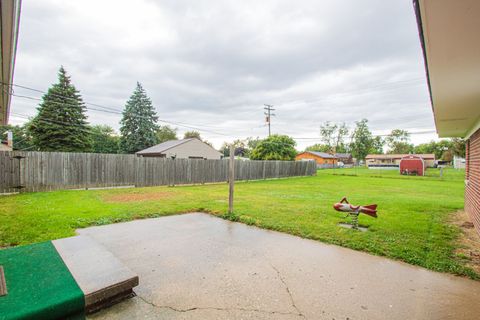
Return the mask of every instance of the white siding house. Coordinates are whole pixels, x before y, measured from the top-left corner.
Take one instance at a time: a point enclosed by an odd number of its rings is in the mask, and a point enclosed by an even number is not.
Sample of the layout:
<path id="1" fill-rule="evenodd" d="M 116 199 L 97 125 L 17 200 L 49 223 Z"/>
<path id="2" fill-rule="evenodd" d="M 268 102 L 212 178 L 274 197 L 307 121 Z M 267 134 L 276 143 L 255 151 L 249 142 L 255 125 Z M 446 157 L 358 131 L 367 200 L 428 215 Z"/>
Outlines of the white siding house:
<path id="1" fill-rule="evenodd" d="M 136 153 L 138 156 L 149 157 L 178 158 L 179 159 L 222 159 L 222 154 L 209 145 L 195 138 L 189 138 L 191 139 L 175 140 L 171 140 L 140 151 Z"/>

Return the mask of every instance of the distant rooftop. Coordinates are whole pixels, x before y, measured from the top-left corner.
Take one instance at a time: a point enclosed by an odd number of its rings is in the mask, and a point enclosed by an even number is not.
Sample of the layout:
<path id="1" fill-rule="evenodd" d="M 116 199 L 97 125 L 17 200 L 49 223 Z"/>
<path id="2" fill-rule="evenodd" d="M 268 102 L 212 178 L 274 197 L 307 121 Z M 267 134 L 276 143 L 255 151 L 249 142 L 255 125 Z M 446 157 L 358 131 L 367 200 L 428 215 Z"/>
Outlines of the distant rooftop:
<path id="1" fill-rule="evenodd" d="M 196 138 L 187 138 L 189 139 L 175 140 L 170 140 L 156 145 L 143 150 L 137 152 L 136 154 L 142 155 L 143 154 L 158 154 L 163 153 L 169 149 L 170 149 L 177 146 L 192 140 Z"/>
<path id="2" fill-rule="evenodd" d="M 1 142 L 0 143 L 0 151 L 12 151 L 12 148 L 5 144 Z"/>
<path id="3" fill-rule="evenodd" d="M 335 153 L 335 156 L 339 158 L 348 158 L 352 155 L 349 153 Z"/>
<path id="4" fill-rule="evenodd" d="M 338 158 L 334 155 L 328 153 L 322 152 L 310 151 L 306 151 L 304 152 L 309 153 L 325 159 L 335 159 Z"/>

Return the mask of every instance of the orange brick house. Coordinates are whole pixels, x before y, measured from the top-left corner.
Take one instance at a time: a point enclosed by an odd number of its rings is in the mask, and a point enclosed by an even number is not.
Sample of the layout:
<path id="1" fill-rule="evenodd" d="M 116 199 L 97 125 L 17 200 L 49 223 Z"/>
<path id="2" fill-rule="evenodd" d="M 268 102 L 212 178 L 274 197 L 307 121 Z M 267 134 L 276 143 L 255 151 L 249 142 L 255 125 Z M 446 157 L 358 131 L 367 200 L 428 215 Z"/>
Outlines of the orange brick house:
<path id="1" fill-rule="evenodd" d="M 300 160 L 315 160 L 317 164 L 318 167 L 332 167 L 337 165 L 338 159 L 337 157 L 328 153 L 311 151 L 306 151 L 301 153 L 296 156 L 295 160 L 299 161 Z"/>

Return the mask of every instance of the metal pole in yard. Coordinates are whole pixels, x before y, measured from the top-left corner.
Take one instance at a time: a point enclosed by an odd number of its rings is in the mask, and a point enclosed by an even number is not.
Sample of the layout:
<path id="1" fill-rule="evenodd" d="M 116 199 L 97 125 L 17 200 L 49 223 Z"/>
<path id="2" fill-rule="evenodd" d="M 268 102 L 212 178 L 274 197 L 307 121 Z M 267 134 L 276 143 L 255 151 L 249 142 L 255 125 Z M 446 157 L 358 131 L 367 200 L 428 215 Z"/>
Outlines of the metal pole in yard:
<path id="1" fill-rule="evenodd" d="M 229 169 L 229 211 L 228 209 L 229 214 L 233 213 L 233 205 L 234 185 L 235 176 L 234 169 L 235 165 L 234 154 L 235 149 L 233 143 L 230 147 Z"/>

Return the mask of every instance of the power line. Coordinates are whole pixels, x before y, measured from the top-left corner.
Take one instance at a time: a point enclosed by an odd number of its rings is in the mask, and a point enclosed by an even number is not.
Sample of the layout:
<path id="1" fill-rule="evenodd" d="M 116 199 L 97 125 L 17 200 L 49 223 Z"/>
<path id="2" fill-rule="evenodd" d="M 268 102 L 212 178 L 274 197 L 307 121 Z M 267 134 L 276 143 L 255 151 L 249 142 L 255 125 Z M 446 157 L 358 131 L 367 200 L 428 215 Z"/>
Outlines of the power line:
<path id="1" fill-rule="evenodd" d="M 85 109 L 91 110 L 108 113 L 123 114 L 120 112 L 116 112 L 98 109 L 93 108 L 89 107 L 83 106 L 80 104 L 74 104 L 65 102 L 55 101 L 49 101 L 49 103 L 57 104 L 62 105 L 74 107 L 85 107 Z M 38 101 L 44 101 L 40 98 L 22 95 L 19 95 L 14 93 L 10 93 L 10 95 L 21 98 Z"/>
<path id="2" fill-rule="evenodd" d="M 0 82 L 3 85 L 9 87 L 16 87 L 35 92 L 45 94 L 47 94 L 47 92 L 42 90 L 37 89 L 21 85 L 15 84 L 9 84 L 4 82 Z M 82 98 L 82 102 L 87 105 L 91 105 L 92 106 L 101 108 L 112 111 L 121 111 L 116 108 L 109 107 L 84 101 Z M 77 100 L 71 97 L 66 96 L 53 93 L 48 93 L 53 96 L 61 98 L 70 100 L 77 101 Z"/>
<path id="3" fill-rule="evenodd" d="M 86 107 L 87 109 L 92 110 L 109 113 L 114 112 L 118 114 L 123 114 L 123 108 L 115 108 L 89 102 L 85 101 L 82 98 L 82 102 L 86 105 L 90 105 L 96 107 L 102 108 L 108 111 L 95 109 L 90 107 Z M 16 84 L 10 84 L 0 81 L 0 84 L 3 84 L 5 86 L 13 87 L 13 86 L 24 89 L 44 94 L 47 94 L 48 92 L 30 87 Z M 33 100 L 42 101 L 42 98 L 36 98 L 22 95 L 14 94 L 13 91 L 9 94 L 19 97 Z M 52 93 L 48 93 L 56 97 L 77 101 L 74 98 L 63 95 Z M 50 101 L 50 102 L 73 106 L 77 106 L 77 104 L 71 104 L 63 102 L 54 101 Z M 195 125 L 197 126 L 214 128 L 218 128 L 218 126 L 202 125 Z M 189 125 L 188 123 L 176 122 L 178 124 L 184 124 Z"/>
<path id="4" fill-rule="evenodd" d="M 90 127 L 85 127 L 78 124 L 55 120 L 56 119 L 46 118 L 42 118 L 44 117 L 40 118 L 37 118 L 37 121 L 39 121 L 52 124 L 68 126 L 69 127 L 75 128 L 80 131 L 91 133 L 91 129 L 88 128 Z M 30 118 L 28 115 L 20 114 L 21 113 L 11 112 L 14 116 L 29 120 Z"/>
<path id="5" fill-rule="evenodd" d="M 322 140 L 322 137 L 291 137 L 292 139 L 297 140 Z M 430 130 L 428 131 L 409 132 L 407 132 L 411 135 L 427 134 L 436 133 L 436 131 L 434 130 Z M 390 134 L 372 134 L 372 136 L 377 137 L 383 137 L 390 136 Z"/>
<path id="6" fill-rule="evenodd" d="M 201 128 L 204 127 L 216 128 L 211 126 L 192 124 L 181 122 L 158 119 L 157 121 L 169 124 L 205 132 L 212 133 L 220 136 L 235 137 L 231 135 L 215 131 Z M 119 109 L 105 106 L 88 102 L 82 101 L 86 109 L 111 114 L 121 115 L 124 113 Z M 271 134 L 271 117 L 276 115 L 270 112 L 275 110 L 272 105 L 265 104 L 265 108 L 266 124 L 269 128 L 269 137 Z M 387 83 L 382 85 L 375 86 L 363 89 L 361 90 L 369 90 L 373 88 L 380 88 L 390 86 L 394 84 L 401 84 L 405 85 L 409 82 L 422 80 L 422 77 L 417 79 L 413 79 Z M 47 92 L 37 89 L 25 86 L 14 84 L 8 84 L 0 81 L 5 86 L 12 89 L 13 86 L 24 89 L 46 94 Z M 16 94 L 11 90 L 10 94 L 17 97 L 38 101 L 42 101 L 42 99 L 34 97 Z M 78 107 L 78 104 L 72 104 L 67 102 L 49 101 L 53 103 Z M 74 98 L 56 94 L 49 93 L 54 96 L 70 100 Z M 346 91 L 337 95 L 343 95 L 353 93 Z M 144 116 L 134 113 L 132 113 L 138 117 L 142 117 Z M 89 107 L 91 106 L 97 107 L 98 108 Z M 310 138 L 314 140 L 318 138 Z M 320 98 L 321 100 L 326 98 Z M 49 120 L 56 121 L 51 119 Z M 101 108 L 103 109 L 96 109 Z"/>
<path id="7" fill-rule="evenodd" d="M 178 122 L 161 119 L 158 118 L 157 121 L 164 123 L 175 125 L 187 128 L 204 132 L 212 133 L 217 135 L 228 136 L 230 137 L 230 135 L 210 130 L 201 128 L 197 126 L 192 124 L 192 125 L 181 122 Z M 119 111 L 113 111 L 98 109 L 90 107 L 84 106 L 88 110 L 92 110 L 110 114 L 122 115 L 123 113 Z M 19 95 L 13 93 L 10 95 L 17 97 L 38 101 L 42 101 L 43 99 L 29 96 Z M 62 105 L 72 106 L 73 108 L 79 106 L 75 104 L 70 104 L 65 102 L 49 101 L 51 103 Z M 132 113 L 136 116 L 141 118 L 150 119 L 146 117 L 136 113 Z"/>
<path id="8" fill-rule="evenodd" d="M 68 123 L 57 121 L 50 119 L 40 119 L 38 120 L 47 123 L 61 125 L 69 126 L 73 127 L 77 127 L 77 130 L 88 133 L 91 133 L 90 129 L 82 127 L 79 126 L 79 125 Z M 295 140 L 322 140 L 322 138 L 320 137 L 289 137 Z M 414 135 L 417 134 L 421 134 L 434 133 L 437 131 L 432 130 L 430 131 L 426 131 L 410 132 L 408 133 Z M 28 119 L 30 118 L 26 115 L 14 112 L 12 112 L 13 115 L 22 118 Z M 277 142 L 270 142 L 264 141 L 264 143 L 269 143 L 279 145 L 277 144 L 286 145 L 291 145 L 287 143 Z M 35 147 L 36 146 L 32 146 L 19 150 L 22 151 L 27 150 Z M 390 134 L 378 135 L 374 135 L 374 134 L 371 136 L 387 136 Z M 22 141 L 25 140 L 24 138 Z"/>
<path id="9" fill-rule="evenodd" d="M 381 88 L 399 89 L 413 84 L 408 83 L 414 82 L 423 81 L 423 78 L 414 78 L 412 79 L 408 79 L 383 83 L 372 86 L 365 88 L 347 91 L 342 92 L 332 95 L 348 95 L 354 93 L 360 93 L 364 91 L 371 91 L 372 89 Z M 0 82 L 3 85 L 11 88 L 16 87 L 40 93 L 45 94 L 48 92 L 27 86 L 12 83 Z M 312 102 L 328 99 L 327 97 L 308 99 L 309 101 L 304 100 L 306 99 L 295 99 L 288 101 L 283 101 L 282 104 L 289 104 L 293 102 L 306 103 L 314 103 Z M 121 109 L 106 106 L 85 101 L 82 101 L 86 104 L 108 110 L 113 111 L 121 112 Z M 71 97 L 64 96 L 58 94 L 50 93 L 51 95 L 67 99 L 74 99 Z M 404 86 L 391 87 L 397 84 L 403 85 Z"/>
<path id="10" fill-rule="evenodd" d="M 162 119 L 158 119 L 158 121 L 185 127 L 188 128 L 206 132 L 210 132 L 219 135 L 230 136 L 225 134 L 204 129 L 200 129 L 199 127 L 209 127 L 214 128 L 216 127 L 205 125 L 201 125 L 191 124 L 180 122 L 170 121 Z M 82 100 L 83 104 L 105 109 L 106 110 L 102 110 L 85 106 L 86 109 L 91 110 L 107 113 L 114 114 L 122 115 L 123 111 L 118 108 L 114 108 L 92 103 L 88 102 Z M 13 86 L 32 91 L 40 93 L 47 94 L 47 92 L 37 89 L 21 85 L 15 84 L 9 84 L 4 82 L 0 82 L 3 85 L 9 87 L 13 87 Z M 10 92 L 11 95 L 22 98 L 39 101 L 43 99 L 29 96 L 20 95 Z M 48 101 L 53 103 L 75 107 L 79 105 L 65 102 L 53 101 Z M 74 98 L 62 95 L 50 93 L 51 95 L 62 98 L 76 101 Z M 143 117 L 141 115 L 134 113 L 133 114 L 139 117 Z"/>
<path id="11" fill-rule="evenodd" d="M 361 89 L 341 92 L 337 94 L 334 94 L 334 96 L 343 96 L 351 94 L 356 92 L 358 93 L 365 90 L 370 91 L 376 88 L 381 88 L 390 87 L 390 89 L 399 89 L 412 82 L 416 82 L 424 80 L 422 78 L 414 78 L 410 79 L 402 80 L 380 84 Z M 89 107 L 87 107 L 88 110 L 92 110 L 102 112 L 112 111 L 119 114 L 123 113 L 121 109 L 109 107 L 103 105 L 87 102 L 89 101 L 83 101 L 84 104 L 104 109 L 106 110 L 101 110 Z M 311 104 L 317 102 L 330 99 L 329 97 L 322 97 L 317 99 L 299 100 L 291 100 L 286 102 L 282 102 L 282 104 L 290 104 L 293 102 L 298 101 L 297 103 L 307 104 Z M 47 93 L 47 92 L 34 88 L 22 85 L 14 84 L 10 84 L 3 82 L 1 82 L 3 85 L 13 89 L 14 86 L 20 88 L 40 93 Z M 181 125 L 194 126 L 198 127 L 219 128 L 214 126 L 194 124 L 194 125 L 180 122 L 176 122 L 176 124 Z M 62 95 L 49 93 L 55 96 L 67 99 L 74 99 L 71 97 L 67 97 Z M 391 87 L 398 84 L 403 85 L 401 86 Z M 29 99 L 29 97 L 21 96 L 21 97 L 25 98 Z M 42 100 L 37 98 L 36 100 L 40 101 Z M 18 94 L 17 97 L 20 97 Z"/>

